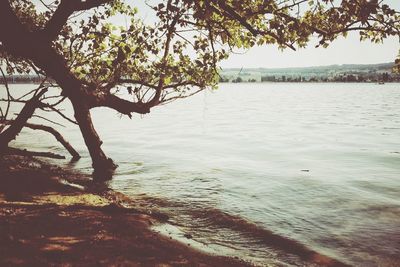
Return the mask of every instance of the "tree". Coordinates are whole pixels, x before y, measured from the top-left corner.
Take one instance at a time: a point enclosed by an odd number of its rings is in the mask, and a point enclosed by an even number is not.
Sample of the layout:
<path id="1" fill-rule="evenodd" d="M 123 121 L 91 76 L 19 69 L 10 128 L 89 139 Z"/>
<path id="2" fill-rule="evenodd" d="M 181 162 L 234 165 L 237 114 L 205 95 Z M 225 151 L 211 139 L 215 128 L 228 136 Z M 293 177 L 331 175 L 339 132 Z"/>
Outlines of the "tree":
<path id="1" fill-rule="evenodd" d="M 374 42 L 380 42 L 389 36 L 399 36 L 400 26 L 398 12 L 378 0 L 284 0 L 280 1 L 248 0 L 201 0 L 197 1 L 179 0 L 151 1 L 150 5 L 157 20 L 153 25 L 144 23 L 138 14 L 138 10 L 122 0 L 60 0 L 54 1 L 0 0 L 0 59 L 8 74 L 19 73 L 28 74 L 34 72 L 42 76 L 44 81 L 52 80 L 50 91 L 59 90 L 59 99 L 56 103 L 48 104 L 42 87 L 49 87 L 45 84 L 33 93 L 33 101 L 25 101 L 34 107 L 52 109 L 59 112 L 55 107 L 58 101 L 69 100 L 73 106 L 75 121 L 79 127 L 91 157 L 95 174 L 103 175 L 117 166 L 107 157 L 101 148 L 102 142 L 92 124 L 90 110 L 96 107 L 108 107 L 130 117 L 133 113 L 146 114 L 155 106 L 193 95 L 207 87 L 215 88 L 219 79 L 218 62 L 226 58 L 233 49 L 246 49 L 256 45 L 276 44 L 281 48 L 295 49 L 305 47 L 313 35 L 319 39 L 319 46 L 326 47 L 336 38 L 351 31 L 359 31 L 361 41 L 368 39 Z M 17 119 L 9 121 L 1 111 L 3 124 L 7 124 L 0 134 L 0 147 L 8 145 L 10 138 L 14 138 L 21 127 L 14 127 L 13 136 L 6 137 L 6 131 L 17 124 L 25 124 L 34 111 L 27 113 L 21 112 Z M 121 17 L 125 19 L 127 25 L 119 25 L 112 22 Z M 6 101 L 14 101 L 11 96 Z"/>
<path id="2" fill-rule="evenodd" d="M 382 74 L 382 81 L 384 82 L 388 82 L 390 80 L 390 76 L 389 73 L 386 72 Z"/>
<path id="3" fill-rule="evenodd" d="M 240 77 L 238 77 L 232 81 L 235 83 L 239 83 L 243 82 L 243 79 Z"/>

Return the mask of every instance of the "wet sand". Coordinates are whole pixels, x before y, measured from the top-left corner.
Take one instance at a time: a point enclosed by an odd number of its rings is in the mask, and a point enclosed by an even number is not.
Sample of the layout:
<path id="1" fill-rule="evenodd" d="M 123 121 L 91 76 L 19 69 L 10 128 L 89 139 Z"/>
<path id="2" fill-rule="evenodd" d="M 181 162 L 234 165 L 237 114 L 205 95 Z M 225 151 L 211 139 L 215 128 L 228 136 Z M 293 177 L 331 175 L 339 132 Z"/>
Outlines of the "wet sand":
<path id="1" fill-rule="evenodd" d="M 150 230 L 151 226 L 167 220 L 167 216 L 154 211 L 141 209 L 141 204 L 118 193 L 110 190 L 104 185 L 92 183 L 89 177 L 31 158 L 18 156 L 2 156 L 0 160 L 0 266 L 20 265 L 25 266 L 71 265 L 76 266 L 121 266 L 250 266 L 250 264 L 236 259 L 206 254 L 192 248 L 186 244 L 177 242 Z M 128 209 L 124 203 L 129 203 Z"/>

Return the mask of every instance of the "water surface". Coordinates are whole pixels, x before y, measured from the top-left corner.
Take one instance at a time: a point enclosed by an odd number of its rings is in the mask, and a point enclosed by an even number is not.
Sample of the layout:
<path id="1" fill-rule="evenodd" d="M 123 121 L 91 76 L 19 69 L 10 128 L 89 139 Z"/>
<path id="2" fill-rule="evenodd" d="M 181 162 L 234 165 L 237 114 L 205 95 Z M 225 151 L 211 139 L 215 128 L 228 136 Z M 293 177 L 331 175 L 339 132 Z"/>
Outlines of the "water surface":
<path id="1" fill-rule="evenodd" d="M 400 84 L 274 84 L 222 84 L 216 92 L 207 91 L 194 97 L 157 108 L 144 117 L 120 118 L 113 110 L 99 109 L 93 111 L 95 125 L 104 141 L 104 149 L 120 166 L 111 184 L 114 189 L 135 196 L 145 193 L 157 206 L 170 214 L 172 224 L 192 235 L 194 239 L 224 253 L 248 258 L 260 264 L 302 265 L 302 259 L 291 258 L 290 253 L 266 240 L 270 233 L 298 242 L 308 248 L 355 266 L 400 266 Z M 32 141 L 32 131 L 19 138 L 19 144 L 27 144 L 34 148 L 46 148 L 59 153 L 64 151 L 49 136 L 36 134 Z M 75 127 L 59 128 L 82 154 L 88 155 Z M 84 158 L 73 166 L 86 171 L 90 171 L 90 160 Z"/>

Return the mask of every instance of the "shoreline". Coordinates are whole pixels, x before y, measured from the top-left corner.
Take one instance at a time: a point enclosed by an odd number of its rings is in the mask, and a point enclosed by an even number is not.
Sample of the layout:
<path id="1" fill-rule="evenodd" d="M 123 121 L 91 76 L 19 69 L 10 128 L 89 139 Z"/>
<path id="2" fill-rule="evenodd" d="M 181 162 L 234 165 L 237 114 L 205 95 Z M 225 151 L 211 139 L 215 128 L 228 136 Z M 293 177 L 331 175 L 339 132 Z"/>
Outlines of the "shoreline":
<path id="1" fill-rule="evenodd" d="M 20 156 L 1 156 L 0 161 L 0 241 L 0 266 L 21 265 L 86 265 L 168 266 L 253 266 L 249 263 L 229 257 L 207 254 L 169 237 L 155 232 L 151 228 L 168 220 L 167 216 L 156 211 L 141 208 L 140 202 L 112 190 L 101 184 L 93 184 L 88 176 L 58 167 L 30 157 Z M 128 208 L 124 203 L 129 203 Z"/>
<path id="2" fill-rule="evenodd" d="M 105 183 L 94 183 L 89 175 L 28 156 L 9 156 L 0 156 L 0 266 L 20 265 L 35 266 L 40 265 L 85 266 L 89 265 L 114 266 L 233 266 L 278 266 L 285 265 L 286 257 L 298 257 L 300 263 L 312 266 L 349 266 L 341 262 L 316 252 L 294 241 L 274 234 L 268 230 L 258 229 L 255 225 L 240 218 L 221 213 L 221 228 L 239 220 L 241 227 L 252 232 L 261 240 L 270 246 L 284 252 L 281 256 L 282 262 L 277 258 L 266 258 L 261 261 L 249 258 L 237 251 L 226 253 L 197 241 L 169 223 L 169 216 L 155 207 L 149 207 L 149 199 L 130 197 L 111 189 Z"/>

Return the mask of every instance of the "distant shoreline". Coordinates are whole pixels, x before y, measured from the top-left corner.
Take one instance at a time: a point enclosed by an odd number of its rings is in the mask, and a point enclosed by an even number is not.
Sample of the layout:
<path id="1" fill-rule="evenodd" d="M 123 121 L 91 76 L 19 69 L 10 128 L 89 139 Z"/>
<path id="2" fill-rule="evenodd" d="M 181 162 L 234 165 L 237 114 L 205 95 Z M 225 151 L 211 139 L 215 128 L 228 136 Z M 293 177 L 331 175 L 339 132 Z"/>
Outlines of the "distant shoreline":
<path id="1" fill-rule="evenodd" d="M 386 83 L 393 82 L 400 82 L 400 74 L 395 72 L 395 63 L 383 63 L 381 64 L 357 65 L 358 64 L 337 65 L 297 68 L 226 68 L 221 70 L 220 75 L 220 82 L 277 82 L 317 82 L 324 83 L 328 82 L 339 83 L 378 83 L 382 82 Z"/>
<path id="2" fill-rule="evenodd" d="M 352 82 L 340 81 L 341 82 L 329 81 L 301 81 L 303 82 L 295 81 L 284 81 L 286 82 L 280 81 L 248 81 L 236 82 L 230 81 L 228 82 L 219 82 L 219 84 L 270 84 L 279 84 L 290 83 L 295 84 L 293 83 L 306 84 L 316 84 L 314 83 L 323 84 L 375 84 L 379 85 L 388 84 L 396 84 L 400 83 L 400 81 L 390 81 L 382 83 L 375 81 Z"/>
<path id="3" fill-rule="evenodd" d="M 278 68 L 223 68 L 219 73 L 219 83 L 252 83 L 256 82 L 275 83 L 365 83 L 396 83 L 400 82 L 400 73 L 394 73 L 395 64 L 391 62 L 387 63 L 373 64 L 354 64 L 334 65 L 322 66 L 300 67 Z M 36 75 L 9 75 L 5 77 L 8 84 L 37 84 L 42 82 L 45 77 Z M 0 84 L 5 84 L 4 79 L 0 79 Z M 48 81 L 56 83 L 51 80 Z"/>
<path id="4" fill-rule="evenodd" d="M 228 81 L 221 81 L 223 82 L 219 82 L 219 84 L 254 84 L 254 83 L 258 84 L 262 83 L 263 84 L 273 84 L 294 83 L 305 84 L 309 83 L 310 84 L 314 83 L 327 84 L 373 84 L 382 85 L 380 82 L 376 81 L 364 81 L 360 82 L 354 81 L 305 81 L 254 81 L 244 81 L 240 82 Z M 14 85 L 21 85 L 28 84 L 37 85 L 41 83 L 37 82 L 16 82 L 14 83 L 10 82 L 7 84 Z M 400 79 L 399 81 L 389 81 L 382 83 L 385 84 L 395 84 L 400 83 Z M 4 83 L 0 82 L 0 85 L 4 85 Z"/>

